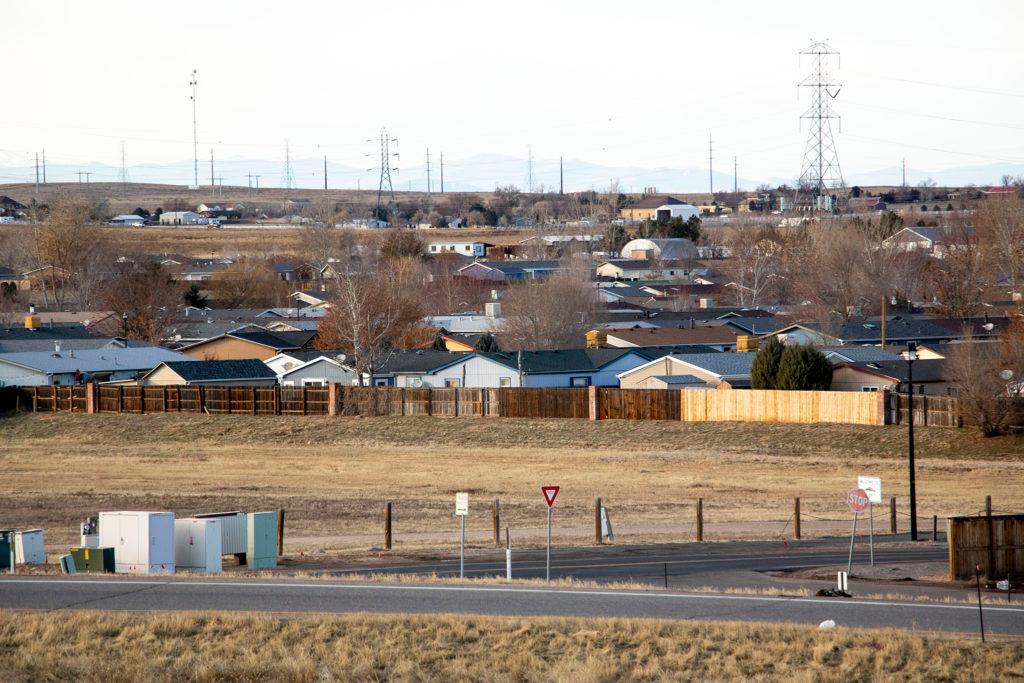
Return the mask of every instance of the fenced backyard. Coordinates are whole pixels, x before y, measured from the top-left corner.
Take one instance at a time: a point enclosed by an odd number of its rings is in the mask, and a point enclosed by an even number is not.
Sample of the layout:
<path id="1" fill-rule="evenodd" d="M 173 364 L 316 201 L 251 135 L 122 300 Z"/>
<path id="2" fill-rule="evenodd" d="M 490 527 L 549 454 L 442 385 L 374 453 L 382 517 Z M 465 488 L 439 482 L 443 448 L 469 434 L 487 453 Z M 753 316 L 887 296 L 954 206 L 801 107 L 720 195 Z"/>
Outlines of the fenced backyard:
<path id="1" fill-rule="evenodd" d="M 663 420 L 691 422 L 733 421 L 804 424 L 905 425 L 912 413 L 915 425 L 963 427 L 966 421 L 956 397 L 899 394 L 879 392 L 736 390 L 693 390 L 624 389 L 600 387 L 574 388 L 413 388 L 330 386 L 303 387 L 78 385 L 0 388 L 0 410 L 8 411 L 146 414 L 173 412 L 219 414 L 278 415 L 397 416 L 543 418 L 567 418 L 601 420 Z M 1024 420 L 1024 401 L 1019 401 Z"/>

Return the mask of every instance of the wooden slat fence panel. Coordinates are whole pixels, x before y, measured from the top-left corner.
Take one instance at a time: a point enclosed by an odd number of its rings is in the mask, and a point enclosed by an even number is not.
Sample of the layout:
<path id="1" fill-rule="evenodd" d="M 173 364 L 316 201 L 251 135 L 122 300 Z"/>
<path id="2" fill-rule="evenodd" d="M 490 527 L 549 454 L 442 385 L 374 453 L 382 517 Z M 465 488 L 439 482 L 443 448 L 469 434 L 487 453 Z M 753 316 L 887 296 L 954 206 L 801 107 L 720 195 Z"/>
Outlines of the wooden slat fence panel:
<path id="1" fill-rule="evenodd" d="M 431 415 L 439 417 L 455 417 L 457 405 L 458 391 L 456 388 L 431 388 Z"/>
<path id="2" fill-rule="evenodd" d="M 968 517 L 951 517 L 947 521 L 950 567 L 950 575 L 953 580 L 967 580 L 975 578 L 975 566 L 980 565 L 984 575 L 997 579 L 1024 577 L 1024 514 L 1011 515 L 994 515 L 990 518 L 984 516 Z M 994 551 L 990 542 L 989 519 L 991 519 L 991 537 L 994 541 Z"/>
<path id="3" fill-rule="evenodd" d="M 597 388 L 600 419 L 659 420 L 679 420 L 681 401 L 679 390 Z"/>
<path id="4" fill-rule="evenodd" d="M 681 391 L 680 419 L 684 421 L 737 421 L 803 423 L 836 423 L 875 425 L 884 423 L 884 397 L 874 393 L 847 392 L 748 390 L 689 389 Z"/>
<path id="5" fill-rule="evenodd" d="M 588 393 L 587 388 L 502 388 L 497 390 L 501 417 L 566 418 L 581 418 L 585 419 L 589 416 Z"/>
<path id="6" fill-rule="evenodd" d="M 398 413 L 408 416 L 426 416 L 431 414 L 431 406 L 433 398 L 433 391 L 429 388 L 406 388 L 400 390 L 402 393 L 402 408 Z"/>
<path id="7" fill-rule="evenodd" d="M 461 388 L 455 390 L 457 395 L 457 416 L 480 417 L 485 416 L 485 403 L 487 395 L 487 389 L 471 388 Z"/>

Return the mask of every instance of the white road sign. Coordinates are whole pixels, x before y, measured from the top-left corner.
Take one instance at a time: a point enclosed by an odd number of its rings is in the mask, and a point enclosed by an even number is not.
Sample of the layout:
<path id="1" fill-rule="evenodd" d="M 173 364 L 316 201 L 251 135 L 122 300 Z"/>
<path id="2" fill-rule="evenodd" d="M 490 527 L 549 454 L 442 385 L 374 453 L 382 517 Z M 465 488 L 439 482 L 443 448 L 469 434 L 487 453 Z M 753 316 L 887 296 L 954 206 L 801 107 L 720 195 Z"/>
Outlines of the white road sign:
<path id="1" fill-rule="evenodd" d="M 468 492 L 457 492 L 455 496 L 455 514 L 458 516 L 467 516 L 469 507 L 469 496 Z"/>
<path id="2" fill-rule="evenodd" d="M 881 479 L 878 477 L 859 475 L 857 482 L 857 488 L 864 490 L 867 494 L 871 504 L 880 504 L 882 501 L 882 492 Z"/>

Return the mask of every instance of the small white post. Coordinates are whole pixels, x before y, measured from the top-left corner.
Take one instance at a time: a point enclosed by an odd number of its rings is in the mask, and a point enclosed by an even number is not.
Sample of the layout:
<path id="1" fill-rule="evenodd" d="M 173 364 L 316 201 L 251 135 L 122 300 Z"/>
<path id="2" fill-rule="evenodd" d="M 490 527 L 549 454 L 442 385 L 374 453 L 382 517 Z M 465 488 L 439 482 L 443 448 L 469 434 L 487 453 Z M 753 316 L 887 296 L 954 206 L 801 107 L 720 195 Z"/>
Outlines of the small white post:
<path id="1" fill-rule="evenodd" d="M 464 559 L 465 537 L 465 516 L 460 514 L 460 579 L 464 579 Z"/>
<path id="2" fill-rule="evenodd" d="M 507 541 L 506 554 L 506 578 L 510 583 L 512 579 L 512 571 L 510 533 L 510 529 L 506 526 L 506 537 Z"/>
<path id="3" fill-rule="evenodd" d="M 550 581 L 550 570 L 551 548 L 552 524 L 552 510 L 550 504 L 547 511 L 547 542 L 546 565 L 546 581 Z"/>
<path id="4" fill-rule="evenodd" d="M 870 566 L 874 567 L 873 540 L 873 503 L 869 503 L 869 544 L 870 562 Z"/>

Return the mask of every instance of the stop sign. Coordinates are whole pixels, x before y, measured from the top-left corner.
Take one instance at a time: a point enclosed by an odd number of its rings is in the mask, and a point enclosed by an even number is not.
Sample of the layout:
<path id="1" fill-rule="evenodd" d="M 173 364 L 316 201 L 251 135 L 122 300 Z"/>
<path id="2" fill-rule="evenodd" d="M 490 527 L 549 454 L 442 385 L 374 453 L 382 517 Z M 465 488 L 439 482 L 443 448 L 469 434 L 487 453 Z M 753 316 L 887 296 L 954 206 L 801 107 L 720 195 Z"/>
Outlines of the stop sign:
<path id="1" fill-rule="evenodd" d="M 868 508 L 869 502 L 869 498 L 867 492 L 859 488 L 848 491 L 847 503 L 852 511 L 855 513 L 859 513 L 863 512 Z"/>

